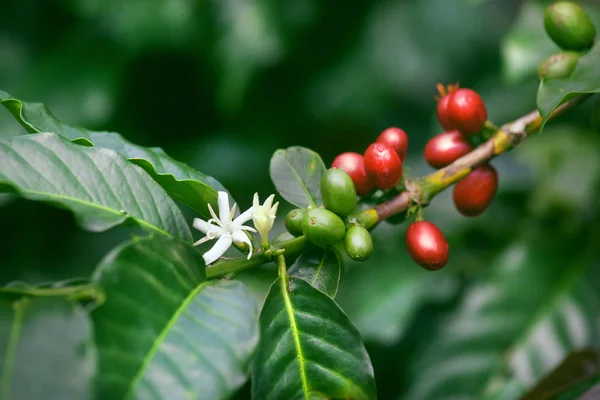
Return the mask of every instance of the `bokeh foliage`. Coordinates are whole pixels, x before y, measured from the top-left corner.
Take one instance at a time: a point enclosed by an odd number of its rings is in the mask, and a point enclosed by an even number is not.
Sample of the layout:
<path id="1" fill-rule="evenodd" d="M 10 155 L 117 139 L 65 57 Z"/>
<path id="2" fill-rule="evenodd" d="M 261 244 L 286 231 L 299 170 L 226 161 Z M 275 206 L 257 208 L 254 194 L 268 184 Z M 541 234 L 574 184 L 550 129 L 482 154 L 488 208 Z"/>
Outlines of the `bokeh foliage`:
<path id="1" fill-rule="evenodd" d="M 492 120 L 500 124 L 535 108 L 537 81 L 534 73 L 538 63 L 557 49 L 542 31 L 541 20 L 546 1 L 389 0 L 381 2 L 294 0 L 205 1 L 169 0 L 156 5 L 146 0 L 59 0 L 4 2 L 0 8 L 0 88 L 26 100 L 44 102 L 61 121 L 98 130 L 117 131 L 139 145 L 164 147 L 170 155 L 219 180 L 245 209 L 256 190 L 262 198 L 274 191 L 267 172 L 273 150 L 299 144 L 317 151 L 328 164 L 340 151 L 362 151 L 386 126 L 401 126 L 411 139 L 406 171 L 412 177 L 431 171 L 422 160 L 422 149 L 428 138 L 439 131 L 434 114 L 435 82 L 456 82 L 477 89 L 485 100 Z M 492 207 L 480 219 L 468 220 L 455 213 L 449 192 L 439 196 L 425 214 L 446 232 L 452 248 L 450 264 L 438 273 L 423 271 L 411 262 L 403 247 L 405 225 L 383 225 L 375 233 L 375 255 L 366 265 L 347 262 L 338 299 L 363 336 L 374 365 L 379 398 L 417 398 L 411 387 L 431 373 L 442 383 L 453 376 L 427 369 L 436 366 L 436 355 L 449 360 L 460 348 L 460 340 L 468 340 L 492 366 L 476 378 L 459 376 L 456 390 L 492 393 L 498 387 L 522 394 L 521 381 L 504 385 L 511 367 L 494 362 L 510 352 L 527 351 L 529 334 L 535 334 L 536 323 L 555 323 L 570 300 L 570 313 L 588 322 L 598 317 L 599 300 L 580 287 L 597 275 L 596 248 L 588 243 L 598 215 L 599 137 L 589 129 L 587 104 L 525 143 L 521 148 L 494 161 L 500 176 L 500 191 Z M 33 283 L 88 275 L 112 247 L 131 235 L 124 227 L 101 234 L 81 232 L 70 213 L 39 204 L 4 196 L 0 198 L 2 284 L 17 279 Z M 540 337 L 540 358 L 545 368 L 574 347 L 599 344 L 579 340 L 558 329 L 560 353 L 544 353 L 553 336 Z M 241 275 L 260 303 L 277 273 L 267 266 L 257 276 Z M 0 135 L 22 135 L 23 130 L 6 111 L 0 109 Z M 500 292 L 490 312 L 473 308 L 490 285 Z M 531 324 L 531 331 L 494 332 L 498 320 L 506 324 Z M 538 253 L 523 262 L 523 254 L 539 242 L 548 245 Z M 600 11 L 591 1 L 584 4 L 597 22 Z M 474 332 L 458 329 L 455 319 L 473 328 Z M 71 319 L 82 318 L 76 308 L 66 315 Z M 188 221 L 196 214 L 187 208 L 183 211 Z M 517 334 L 521 339 L 517 346 L 509 340 Z M 537 379 L 540 371 L 534 364 L 532 375 Z M 249 385 L 238 396 L 246 399 Z M 505 274 L 516 283 L 509 286 Z"/>

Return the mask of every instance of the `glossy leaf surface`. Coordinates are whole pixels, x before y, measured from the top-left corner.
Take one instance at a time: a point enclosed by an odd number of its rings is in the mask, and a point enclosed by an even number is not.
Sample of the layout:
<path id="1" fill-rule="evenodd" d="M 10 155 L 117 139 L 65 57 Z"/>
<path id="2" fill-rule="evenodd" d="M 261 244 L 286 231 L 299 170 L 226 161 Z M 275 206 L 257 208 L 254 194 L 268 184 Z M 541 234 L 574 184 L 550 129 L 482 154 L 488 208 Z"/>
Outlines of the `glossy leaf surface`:
<path id="1" fill-rule="evenodd" d="M 86 129 L 65 124 L 57 119 L 44 104 L 24 102 L 0 90 L 0 101 L 13 115 L 22 126 L 30 133 L 51 132 L 62 136 L 76 143 L 96 147 L 111 149 L 124 156 L 133 163 L 140 166 L 156 181 L 160 184 L 167 193 L 196 211 L 206 218 L 211 218 L 207 208 L 209 203 L 216 209 L 217 191 L 227 191 L 224 187 L 215 179 L 196 170 L 170 157 L 160 148 L 139 146 L 130 142 L 117 133 L 91 131 Z"/>
<path id="2" fill-rule="evenodd" d="M 241 386 L 247 378 L 251 356 L 258 340 L 257 308 L 253 297 L 239 281 L 206 281 L 202 256 L 192 246 L 173 239 L 157 237 L 135 240 L 116 249 L 104 259 L 92 279 L 103 288 L 106 294 L 106 302 L 92 313 L 95 326 L 100 360 L 100 397 L 118 399 L 177 398 L 216 399 L 227 398 Z"/>
<path id="3" fill-rule="evenodd" d="M 191 241 L 191 232 L 180 210 L 161 188 L 140 168 L 131 164 L 124 158 L 112 150 L 85 147 L 74 144 L 55 134 L 46 133 L 33 136 L 19 136 L 0 140 L 0 191 L 15 191 L 21 196 L 30 200 L 47 202 L 72 211 L 82 228 L 96 232 L 101 232 L 126 222 L 132 223 L 145 230 Z"/>
<path id="4" fill-rule="evenodd" d="M 259 400 L 281 399 L 376 399 L 376 392 L 372 366 L 359 334 L 348 318 L 331 298 L 301 279 L 287 276 L 273 284 L 260 314 L 261 340 L 254 361 L 252 376 L 252 398 Z"/>
<path id="5" fill-rule="evenodd" d="M 285 149 L 281 149 L 276 151 L 270 161 L 270 172 L 271 178 L 277 190 L 283 198 L 292 204 L 304 208 L 310 205 L 315 206 L 321 204 L 320 181 L 326 169 L 325 165 L 319 155 L 311 150 L 303 147 L 295 146 Z"/>
<path id="6" fill-rule="evenodd" d="M 288 270 L 288 274 L 304 280 L 314 287 L 333 298 L 336 296 L 339 286 L 341 278 L 343 266 L 343 259 L 341 255 L 338 251 L 332 248 L 324 249 L 311 249 L 300 256 Z"/>

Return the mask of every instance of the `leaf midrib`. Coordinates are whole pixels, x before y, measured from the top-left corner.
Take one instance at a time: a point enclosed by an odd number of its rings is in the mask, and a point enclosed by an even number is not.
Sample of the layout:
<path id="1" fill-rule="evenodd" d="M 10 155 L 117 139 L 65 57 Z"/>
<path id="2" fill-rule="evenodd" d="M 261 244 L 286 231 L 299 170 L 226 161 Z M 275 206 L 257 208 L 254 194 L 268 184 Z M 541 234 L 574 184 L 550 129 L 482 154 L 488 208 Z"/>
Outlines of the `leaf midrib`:
<path id="1" fill-rule="evenodd" d="M 295 347 L 298 357 L 301 381 L 305 400 L 309 400 L 309 388 L 306 374 L 304 357 L 294 313 L 294 309 L 289 296 L 289 284 L 287 278 L 287 274 L 284 274 L 280 279 L 280 286 L 286 309 L 290 323 L 290 327 L 294 341 Z"/>
<path id="2" fill-rule="evenodd" d="M 310 202 L 313 207 L 317 207 L 316 201 L 313 198 L 304 181 L 289 161 L 287 157 L 287 152 L 288 151 L 284 151 L 286 154 L 282 157 L 284 158 L 284 162 L 289 166 L 292 172 L 296 177 L 300 183 L 300 185 L 303 190 L 307 196 Z"/>
<path id="3" fill-rule="evenodd" d="M 177 182 L 194 184 L 198 184 L 204 188 L 212 190 L 216 193 L 217 189 L 213 188 L 210 184 L 190 177 L 186 178 L 181 178 L 173 173 L 167 171 L 160 158 L 152 161 L 159 162 L 165 171 L 159 172 L 155 164 L 146 158 L 132 157 L 128 154 L 117 152 L 123 155 L 129 162 L 138 165 L 135 161 L 142 161 L 149 165 L 151 172 L 160 177 L 171 177 Z M 4 105 L 12 114 L 14 109 L 10 107 L 10 103 L 17 103 L 16 110 L 19 116 L 14 116 L 23 127 L 31 134 L 42 133 L 43 131 L 33 124 L 25 114 L 25 105 L 23 101 L 16 98 L 11 97 L 0 100 L 0 104 Z M 77 144 L 81 141 L 85 141 L 84 145 L 88 145 L 99 148 L 107 148 L 102 146 L 98 147 L 95 142 L 92 142 L 93 134 L 98 132 L 89 131 L 90 137 L 81 136 L 76 138 L 69 138 L 65 133 L 53 132 Z M 198 207 L 185 201 L 185 197 L 165 186 L 161 185 L 172 197 L 176 197 L 181 201 L 203 215 L 208 215 L 205 207 Z M 199 171 L 193 171 L 200 175 L 208 181 L 209 176 Z M 127 141 L 118 133 L 114 133 L 125 142 Z M 61 125 L 68 126 L 60 121 L 56 121 Z M 147 147 L 138 146 L 144 149 Z M 0 91 L 0 95 L 5 92 Z"/>
<path id="4" fill-rule="evenodd" d="M 95 203 L 69 196 L 46 192 L 38 191 L 27 189 L 20 189 L 15 188 L 20 193 L 31 194 L 66 200 L 67 200 L 105 211 L 111 214 L 117 215 L 125 219 L 133 219 L 139 224 L 169 237 L 173 237 L 173 235 L 150 223 L 144 220 L 129 214 L 125 215 L 117 210 Z M 9 186 L 14 187 L 10 182 L 6 182 Z"/>
<path id="5" fill-rule="evenodd" d="M 186 308 L 193 300 L 198 293 L 208 285 L 212 285 L 215 281 L 204 281 L 197 286 L 184 300 L 174 313 L 154 342 L 152 346 L 148 351 L 140 367 L 131 382 L 124 397 L 125 400 L 132 398 L 135 389 L 147 369 L 167 336 L 179 318 Z"/>

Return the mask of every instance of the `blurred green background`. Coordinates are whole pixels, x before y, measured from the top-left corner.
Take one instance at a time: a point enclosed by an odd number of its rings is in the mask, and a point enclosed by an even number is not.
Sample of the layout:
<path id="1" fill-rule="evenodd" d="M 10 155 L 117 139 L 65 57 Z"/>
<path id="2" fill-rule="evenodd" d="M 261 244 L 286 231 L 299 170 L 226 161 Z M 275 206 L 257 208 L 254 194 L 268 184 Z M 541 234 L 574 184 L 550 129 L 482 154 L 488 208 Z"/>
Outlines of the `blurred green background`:
<path id="1" fill-rule="evenodd" d="M 220 180 L 243 208 L 249 207 L 254 191 L 264 197 L 275 191 L 268 177 L 269 158 L 275 149 L 297 144 L 320 152 L 327 165 L 340 151 L 363 151 L 385 127 L 399 126 L 409 134 L 410 143 L 406 174 L 416 176 L 432 171 L 421 158 L 424 145 L 431 136 L 441 132 L 435 117 L 435 83 L 456 83 L 476 89 L 486 101 L 490 119 L 500 124 L 535 109 L 537 64 L 557 49 L 545 35 L 541 22 L 545 1 L 490 0 L 330 1 L 306 0 L 67 0 L 43 1 L 25 0 L 0 4 L 0 88 L 27 101 L 45 102 L 60 120 L 92 129 L 116 131 L 138 144 L 162 147 L 171 155 Z M 403 245 L 405 225 L 382 225 L 375 235 L 376 255 L 366 264 L 348 263 L 338 299 L 366 339 L 382 400 L 404 394 L 412 375 L 405 366 L 419 358 L 418 351 L 444 331 L 445 318 L 461 303 L 462 295 L 479 279 L 485 279 L 486 269 L 516 243 L 569 242 L 569 259 L 589 250 L 585 244 L 598 209 L 599 141 L 588 125 L 591 103 L 549 126 L 544 134 L 527 141 L 522 147 L 493 161 L 501 177 L 499 195 L 489 210 L 478 219 L 464 219 L 453 208 L 450 190 L 438 196 L 425 215 L 442 228 L 452 244 L 451 262 L 437 274 L 423 271 L 409 260 Z M 18 279 L 32 283 L 87 275 L 111 248 L 132 234 L 126 227 L 99 234 L 80 231 L 69 213 L 41 204 L 0 196 L 0 220 L 4 229 L 0 257 L 2 283 Z M 268 268 L 254 276 L 242 276 L 261 299 L 273 274 Z M 0 110 L 0 135 L 24 133 L 5 110 Z M 600 8 L 591 2 L 582 2 L 597 22 Z M 184 209 L 191 223 L 194 214 Z M 247 396 L 248 386 L 238 396 Z"/>

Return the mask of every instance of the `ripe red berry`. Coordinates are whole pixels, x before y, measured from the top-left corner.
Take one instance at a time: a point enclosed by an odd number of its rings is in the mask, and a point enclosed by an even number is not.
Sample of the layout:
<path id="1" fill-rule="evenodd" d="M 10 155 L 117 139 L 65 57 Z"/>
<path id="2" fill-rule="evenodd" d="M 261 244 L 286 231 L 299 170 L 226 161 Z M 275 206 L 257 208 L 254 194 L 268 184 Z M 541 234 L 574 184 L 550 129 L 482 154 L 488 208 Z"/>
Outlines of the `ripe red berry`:
<path id="1" fill-rule="evenodd" d="M 444 235 L 438 227 L 432 223 L 427 221 L 416 221 L 410 225 L 406 233 L 406 245 L 409 253 L 415 262 L 424 268 L 430 270 L 437 270 L 443 267 L 447 263 L 449 255 L 449 245 Z"/>
<path id="2" fill-rule="evenodd" d="M 442 128 L 447 131 L 456 129 L 456 125 L 450 118 L 448 112 L 448 102 L 450 98 L 451 94 L 452 93 L 442 96 L 437 105 L 437 114 L 438 120 Z"/>
<path id="3" fill-rule="evenodd" d="M 474 90 L 461 88 L 450 93 L 447 108 L 447 116 L 454 124 L 455 128 L 465 135 L 471 135 L 477 133 L 482 129 L 487 117 L 487 111 L 484 103 L 481 97 Z"/>
<path id="4" fill-rule="evenodd" d="M 357 194 L 364 196 L 369 194 L 375 189 L 375 183 L 366 173 L 364 165 L 364 157 L 360 154 L 352 152 L 346 152 L 337 156 L 330 167 L 344 170 L 351 178 L 355 185 Z"/>
<path id="5" fill-rule="evenodd" d="M 405 159 L 408 147 L 408 137 L 406 133 L 401 129 L 395 127 L 391 127 L 384 130 L 379 136 L 375 142 L 381 143 L 395 150 L 398 154 L 402 162 Z"/>
<path id="6" fill-rule="evenodd" d="M 375 186 L 381 189 L 388 189 L 393 187 L 399 183 L 402 177 L 403 169 L 401 159 L 395 151 L 382 143 L 373 143 L 365 150 L 364 159 L 365 170 L 367 174 L 375 182 Z"/>
<path id="7" fill-rule="evenodd" d="M 441 168 L 450 164 L 459 158 L 473 150 L 473 146 L 464 138 L 458 130 L 443 132 L 429 140 L 425 147 L 424 154 L 425 159 L 429 165 L 435 168 Z"/>
<path id="8" fill-rule="evenodd" d="M 473 170 L 468 176 L 464 178 L 455 185 L 453 193 L 453 197 L 454 203 L 457 209 L 462 215 L 470 217 L 477 216 L 483 213 L 491 203 L 498 188 L 498 176 L 496 170 L 490 165 L 481 165 Z"/>

